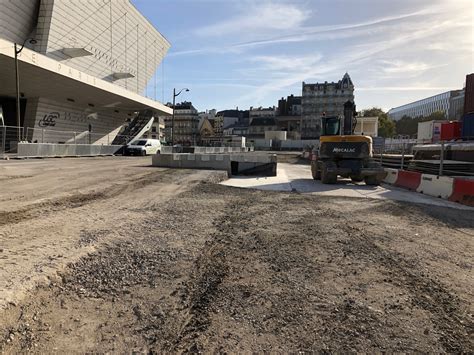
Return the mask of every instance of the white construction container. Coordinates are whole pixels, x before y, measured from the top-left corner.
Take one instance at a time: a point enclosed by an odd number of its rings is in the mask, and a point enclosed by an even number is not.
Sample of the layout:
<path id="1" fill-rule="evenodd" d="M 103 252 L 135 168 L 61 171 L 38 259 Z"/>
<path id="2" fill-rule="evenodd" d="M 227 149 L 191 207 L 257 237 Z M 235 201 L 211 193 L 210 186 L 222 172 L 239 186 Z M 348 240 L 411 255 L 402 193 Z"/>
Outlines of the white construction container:
<path id="1" fill-rule="evenodd" d="M 442 121 L 440 120 L 436 121 L 432 121 L 420 122 L 418 124 L 417 143 L 430 143 L 439 142 L 441 135 L 441 124 L 448 121 Z"/>
<path id="2" fill-rule="evenodd" d="M 265 140 L 284 141 L 287 139 L 287 132 L 285 131 L 265 131 Z"/>

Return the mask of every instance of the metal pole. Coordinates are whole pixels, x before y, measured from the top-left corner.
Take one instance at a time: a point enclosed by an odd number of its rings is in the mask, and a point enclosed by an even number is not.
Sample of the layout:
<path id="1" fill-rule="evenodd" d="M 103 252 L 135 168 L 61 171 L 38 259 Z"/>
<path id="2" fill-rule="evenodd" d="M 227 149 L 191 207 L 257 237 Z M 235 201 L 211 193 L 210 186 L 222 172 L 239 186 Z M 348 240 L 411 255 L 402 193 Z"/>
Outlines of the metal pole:
<path id="1" fill-rule="evenodd" d="M 401 165 L 401 169 L 404 170 L 404 159 L 405 151 L 404 142 L 402 142 L 402 152 Z"/>
<path id="2" fill-rule="evenodd" d="M 127 65 L 127 50 L 128 52 L 127 43 L 127 13 L 125 13 L 124 16 L 124 30 L 125 34 L 124 43 L 125 52 L 124 50 L 125 58 L 125 70 L 126 72 L 130 72 Z M 125 81 L 125 88 L 128 89 L 128 78 L 126 78 Z"/>
<path id="3" fill-rule="evenodd" d="M 109 3 L 109 12 L 110 30 L 110 61 L 111 73 L 113 73 L 113 32 L 112 9 L 112 0 L 110 0 Z"/>
<path id="4" fill-rule="evenodd" d="M 144 35 L 145 47 L 145 77 L 148 77 L 147 58 L 147 32 L 146 30 Z M 145 85 L 145 97 L 148 97 L 148 85 Z"/>
<path id="5" fill-rule="evenodd" d="M 440 160 L 439 172 L 439 176 L 442 176 L 443 174 L 443 170 L 444 154 L 444 141 L 441 141 L 441 145 Z"/>
<path id="6" fill-rule="evenodd" d="M 6 126 L 3 126 L 3 134 L 2 145 L 3 153 L 5 153 L 5 146 L 6 142 L 5 144 L 6 138 Z"/>
<path id="7" fill-rule="evenodd" d="M 175 104 L 176 92 L 175 94 L 176 89 L 174 87 L 173 92 L 173 110 L 172 117 L 171 134 L 171 139 L 172 147 L 174 144 L 174 127 L 175 109 Z"/>
<path id="8" fill-rule="evenodd" d="M 139 90 L 139 25 L 137 24 L 136 28 L 137 46 L 137 69 L 136 67 L 137 73 L 137 91 L 138 95 L 140 93 Z"/>
<path id="9" fill-rule="evenodd" d="M 76 132 L 73 132 L 74 136 L 74 145 L 76 145 L 77 144 L 76 139 Z"/>
<path id="10" fill-rule="evenodd" d="M 20 101 L 19 80 L 19 75 L 18 58 L 18 54 L 17 45 L 15 42 L 14 46 L 15 56 L 15 64 L 16 84 L 16 109 L 18 136 L 18 142 L 20 142 L 21 138 L 21 130 L 20 125 L 21 127 L 20 116 Z"/>

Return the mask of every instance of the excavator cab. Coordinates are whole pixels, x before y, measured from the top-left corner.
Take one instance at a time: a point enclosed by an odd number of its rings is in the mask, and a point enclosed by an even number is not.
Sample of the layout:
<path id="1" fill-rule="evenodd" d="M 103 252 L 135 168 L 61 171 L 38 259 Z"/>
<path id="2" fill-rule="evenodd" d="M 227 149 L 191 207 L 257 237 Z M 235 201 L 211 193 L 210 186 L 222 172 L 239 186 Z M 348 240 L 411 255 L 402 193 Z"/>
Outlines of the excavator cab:
<path id="1" fill-rule="evenodd" d="M 324 116 L 321 119 L 321 132 L 319 148 L 314 152 L 311 164 L 312 175 L 315 180 L 320 180 L 325 184 L 333 184 L 337 182 L 337 177 L 351 178 L 352 181 L 357 182 L 365 181 L 366 185 L 376 185 L 380 184 L 386 174 L 380 164 L 376 162 L 372 159 L 372 138 L 368 136 L 356 135 L 353 134 L 356 124 L 355 116 L 356 114 L 354 102 L 349 101 L 344 104 L 344 117 L 342 118 L 335 116 L 328 117 Z"/>
<path id="2" fill-rule="evenodd" d="M 332 117 L 327 117 L 323 116 L 321 119 L 321 135 L 324 136 L 333 136 L 340 135 L 341 122 L 340 118 L 336 116 Z"/>

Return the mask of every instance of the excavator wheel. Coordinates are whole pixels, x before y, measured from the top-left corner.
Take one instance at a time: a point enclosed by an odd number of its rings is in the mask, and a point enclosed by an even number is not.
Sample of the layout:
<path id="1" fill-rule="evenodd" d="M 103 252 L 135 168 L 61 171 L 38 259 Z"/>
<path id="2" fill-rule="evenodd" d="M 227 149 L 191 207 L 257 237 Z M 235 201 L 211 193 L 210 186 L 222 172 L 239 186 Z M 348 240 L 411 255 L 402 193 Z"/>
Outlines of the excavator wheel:
<path id="1" fill-rule="evenodd" d="M 356 176 L 351 176 L 352 183 L 353 182 L 360 182 L 364 181 L 364 178 L 362 176 L 354 175 Z"/>
<path id="2" fill-rule="evenodd" d="M 378 185 L 381 183 L 377 180 L 377 176 L 373 175 L 374 176 L 366 176 L 364 179 L 366 185 Z"/>
<path id="3" fill-rule="evenodd" d="M 312 176 L 314 180 L 320 180 L 321 178 L 321 172 L 316 161 L 312 161 L 311 164 L 311 168 Z"/>
<path id="4" fill-rule="evenodd" d="M 333 163 L 329 162 L 323 162 L 321 165 L 321 182 L 324 184 L 333 184 L 337 183 L 337 174 L 335 173 L 330 173 L 327 171 L 328 169 Z"/>

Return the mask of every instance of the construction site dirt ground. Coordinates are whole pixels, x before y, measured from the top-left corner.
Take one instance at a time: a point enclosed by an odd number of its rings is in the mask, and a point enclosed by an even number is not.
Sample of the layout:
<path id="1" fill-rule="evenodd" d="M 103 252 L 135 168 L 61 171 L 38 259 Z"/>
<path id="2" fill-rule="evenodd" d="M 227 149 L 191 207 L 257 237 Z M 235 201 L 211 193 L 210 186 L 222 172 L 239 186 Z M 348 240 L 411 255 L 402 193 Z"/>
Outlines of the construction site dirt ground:
<path id="1" fill-rule="evenodd" d="M 336 352 L 474 352 L 474 281 L 473 266 L 474 244 L 474 211 L 378 199 L 321 196 L 291 192 L 264 191 L 223 186 L 217 183 L 226 176 L 219 172 L 150 168 L 150 158 L 116 158 L 62 159 L 0 162 L 0 352 L 4 353 L 207 352 L 286 352 L 309 351 Z"/>

